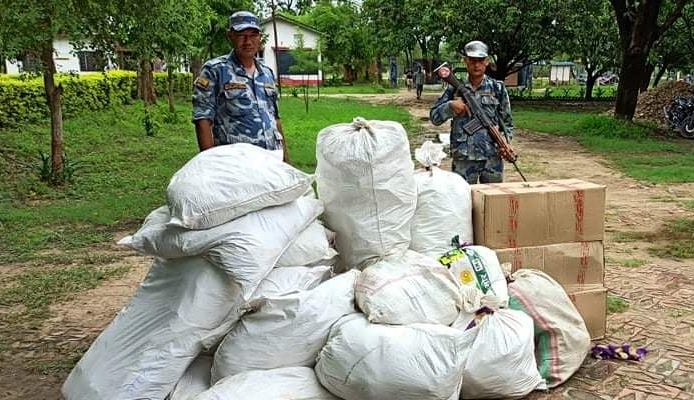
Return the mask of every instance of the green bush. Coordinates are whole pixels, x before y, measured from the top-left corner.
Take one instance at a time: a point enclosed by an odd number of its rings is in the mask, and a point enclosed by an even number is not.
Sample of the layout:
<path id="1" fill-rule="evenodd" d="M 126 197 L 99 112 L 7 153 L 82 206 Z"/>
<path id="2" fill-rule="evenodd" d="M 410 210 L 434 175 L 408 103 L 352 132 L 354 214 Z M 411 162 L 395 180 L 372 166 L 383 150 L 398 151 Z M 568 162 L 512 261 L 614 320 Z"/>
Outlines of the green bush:
<path id="1" fill-rule="evenodd" d="M 55 81 L 63 87 L 62 105 L 64 117 L 70 117 L 85 111 L 105 109 L 113 105 L 128 104 L 137 96 L 137 80 L 136 73 L 132 71 L 113 71 L 108 73 L 99 73 L 76 75 L 58 74 Z M 38 77 L 29 79 L 18 77 L 0 75 L 0 128 L 39 121 L 49 116 L 49 110 L 46 101 L 42 78 Z M 174 73 L 174 92 L 177 96 L 190 95 L 192 91 L 192 75 L 187 73 Z M 167 73 L 156 73 L 154 77 L 155 81 L 155 90 L 160 97 L 165 97 L 167 93 Z"/>
<path id="2" fill-rule="evenodd" d="M 186 97 L 192 95 L 193 79 L 192 75 L 189 73 L 173 73 L 174 85 L 174 95 L 177 97 Z M 168 92 L 167 73 L 165 72 L 154 74 L 155 90 L 158 97 L 165 98 Z"/>

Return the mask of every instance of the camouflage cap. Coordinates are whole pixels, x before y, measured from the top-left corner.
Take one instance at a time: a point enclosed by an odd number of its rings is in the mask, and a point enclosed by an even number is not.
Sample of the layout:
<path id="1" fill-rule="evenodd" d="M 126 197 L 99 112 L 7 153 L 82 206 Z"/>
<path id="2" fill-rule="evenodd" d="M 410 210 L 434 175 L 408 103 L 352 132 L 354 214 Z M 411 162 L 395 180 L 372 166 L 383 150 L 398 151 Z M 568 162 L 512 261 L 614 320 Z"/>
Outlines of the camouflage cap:
<path id="1" fill-rule="evenodd" d="M 471 41 L 465 45 L 464 50 L 464 55 L 467 57 L 480 58 L 484 58 L 488 57 L 488 46 L 484 43 L 480 41 Z"/>
<path id="2" fill-rule="evenodd" d="M 253 29 L 261 31 L 259 24 L 259 20 L 257 16 L 250 12 L 246 11 L 239 11 L 232 14 L 229 19 L 229 29 L 238 32 L 242 31 L 246 29 Z"/>

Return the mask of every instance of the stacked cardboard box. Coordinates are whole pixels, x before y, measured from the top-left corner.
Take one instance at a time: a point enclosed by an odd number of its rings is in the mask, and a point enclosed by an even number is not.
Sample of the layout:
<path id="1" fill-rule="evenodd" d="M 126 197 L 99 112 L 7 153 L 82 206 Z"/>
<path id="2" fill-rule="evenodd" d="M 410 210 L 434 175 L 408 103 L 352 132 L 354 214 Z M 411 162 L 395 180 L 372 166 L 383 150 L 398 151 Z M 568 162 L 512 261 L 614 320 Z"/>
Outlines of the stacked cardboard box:
<path id="1" fill-rule="evenodd" d="M 559 282 L 567 292 L 586 322 L 593 339 L 604 337 L 606 316 L 606 290 L 604 286 L 604 255 L 603 250 L 605 195 L 605 186 L 574 179 L 523 183 L 512 183 L 472 185 L 474 238 L 476 244 L 495 249 L 501 262 L 511 263 L 512 269 L 531 268 L 542 270 Z"/>

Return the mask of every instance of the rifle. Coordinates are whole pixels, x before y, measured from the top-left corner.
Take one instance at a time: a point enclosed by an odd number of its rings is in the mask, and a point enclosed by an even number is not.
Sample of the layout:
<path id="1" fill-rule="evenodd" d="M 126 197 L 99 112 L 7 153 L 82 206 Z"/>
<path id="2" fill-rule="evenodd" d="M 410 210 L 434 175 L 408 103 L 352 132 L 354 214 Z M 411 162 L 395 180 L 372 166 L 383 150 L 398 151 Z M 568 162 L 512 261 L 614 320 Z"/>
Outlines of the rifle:
<path id="1" fill-rule="evenodd" d="M 503 130 L 505 135 L 506 130 L 500 118 L 499 127 L 495 125 L 476 100 L 471 91 L 460 82 L 450 70 L 448 63 L 445 62 L 433 71 L 443 80 L 454 87 L 468 107 L 470 112 L 471 120 L 463 128 L 467 133 L 471 134 L 481 128 L 485 128 L 497 146 L 497 151 L 502 158 L 511 163 L 524 181 L 527 182 L 527 180 L 517 165 L 517 160 L 518 156 L 505 138 L 500 135 L 499 128 Z"/>

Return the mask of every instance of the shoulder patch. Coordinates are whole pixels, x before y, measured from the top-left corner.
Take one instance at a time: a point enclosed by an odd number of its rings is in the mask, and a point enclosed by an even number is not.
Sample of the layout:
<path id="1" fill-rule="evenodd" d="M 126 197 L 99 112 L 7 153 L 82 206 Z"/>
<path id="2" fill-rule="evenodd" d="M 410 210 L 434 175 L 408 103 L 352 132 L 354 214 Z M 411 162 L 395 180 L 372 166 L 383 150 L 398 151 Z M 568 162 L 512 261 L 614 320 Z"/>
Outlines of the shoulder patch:
<path id="1" fill-rule="evenodd" d="M 242 89 L 246 89 L 246 84 L 245 84 L 241 82 L 227 82 L 224 86 L 224 90 Z"/>
<path id="2" fill-rule="evenodd" d="M 199 76 L 195 79 L 194 84 L 194 85 L 202 89 L 206 90 L 209 88 L 210 82 L 209 80 L 201 76 Z"/>

